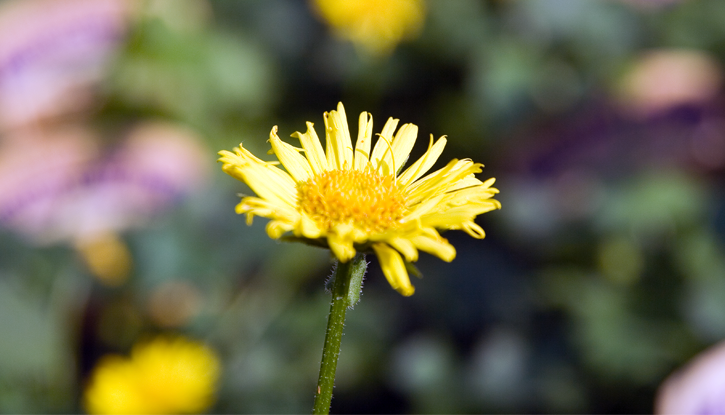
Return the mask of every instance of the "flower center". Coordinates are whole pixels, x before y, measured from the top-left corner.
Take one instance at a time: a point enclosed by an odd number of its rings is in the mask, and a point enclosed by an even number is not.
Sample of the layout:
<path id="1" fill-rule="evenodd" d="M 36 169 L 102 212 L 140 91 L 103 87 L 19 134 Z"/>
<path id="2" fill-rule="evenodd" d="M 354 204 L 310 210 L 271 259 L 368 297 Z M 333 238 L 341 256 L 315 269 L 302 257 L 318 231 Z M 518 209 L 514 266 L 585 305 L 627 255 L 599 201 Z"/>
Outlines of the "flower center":
<path id="1" fill-rule="evenodd" d="M 357 228 L 370 232 L 382 232 L 396 225 L 398 220 L 405 214 L 405 199 L 402 193 L 398 188 L 393 175 L 381 176 L 369 169 L 363 170 L 339 170 L 325 171 L 298 185 L 299 193 L 299 208 L 309 215 L 323 230 L 328 230 L 338 224 L 349 223 Z"/>

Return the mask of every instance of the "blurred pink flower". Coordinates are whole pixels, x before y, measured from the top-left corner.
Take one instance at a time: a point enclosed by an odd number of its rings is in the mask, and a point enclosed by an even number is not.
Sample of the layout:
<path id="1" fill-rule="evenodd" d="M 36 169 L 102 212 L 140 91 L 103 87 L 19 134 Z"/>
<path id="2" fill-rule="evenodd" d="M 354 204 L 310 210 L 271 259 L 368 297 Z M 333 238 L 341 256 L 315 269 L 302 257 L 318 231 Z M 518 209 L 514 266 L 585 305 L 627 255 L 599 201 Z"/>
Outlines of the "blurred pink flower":
<path id="1" fill-rule="evenodd" d="M 636 116 L 649 116 L 681 105 L 698 104 L 710 100 L 717 94 L 722 83 L 722 72 L 720 67 L 713 57 L 704 52 L 693 50 L 677 50 L 672 49 L 652 51 L 643 55 L 634 63 L 631 69 L 624 77 L 621 83 L 619 93 L 619 100 L 624 110 Z"/>
<path id="2" fill-rule="evenodd" d="M 15 134 L 0 147 L 0 224 L 14 229 L 30 237 L 53 233 L 54 219 L 57 215 L 58 201 L 81 181 L 85 170 L 98 155 L 98 149 L 93 134 L 86 129 L 78 126 L 63 126 L 50 131 L 40 130 L 22 130 Z"/>
<path id="3" fill-rule="evenodd" d="M 195 134 L 178 126 L 155 122 L 146 122 L 134 128 L 125 140 L 111 151 L 101 152 L 97 147 L 94 134 L 82 126 L 56 127 L 52 130 L 24 130 L 17 133 L 23 135 L 22 139 L 9 140 L 0 150 L 0 224 L 13 229 L 39 244 L 61 241 L 77 241 L 109 232 L 117 232 L 145 223 L 150 216 L 199 187 L 208 172 L 206 152 Z"/>
<path id="4" fill-rule="evenodd" d="M 669 377 L 659 389 L 655 404 L 655 414 L 725 414 L 725 343 L 721 343 L 699 355 L 685 367 L 679 370 Z"/>
<path id="5" fill-rule="evenodd" d="M 75 112 L 89 108 L 93 101 L 92 89 L 102 77 L 110 59 L 122 40 L 127 29 L 129 18 L 136 2 L 129 0 L 23 0 L 0 3 L 0 131 L 16 128 L 39 120 Z"/>

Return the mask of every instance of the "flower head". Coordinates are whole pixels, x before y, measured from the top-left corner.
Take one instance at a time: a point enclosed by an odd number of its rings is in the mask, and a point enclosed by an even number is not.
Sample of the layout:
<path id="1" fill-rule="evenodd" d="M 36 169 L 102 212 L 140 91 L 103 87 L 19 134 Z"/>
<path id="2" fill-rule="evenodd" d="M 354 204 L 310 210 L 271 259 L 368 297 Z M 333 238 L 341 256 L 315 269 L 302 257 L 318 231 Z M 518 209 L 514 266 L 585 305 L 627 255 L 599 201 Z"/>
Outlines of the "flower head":
<path id="1" fill-rule="evenodd" d="M 319 14 L 334 30 L 336 35 L 344 39 L 351 41 L 373 55 L 384 55 L 393 50 L 402 40 L 411 38 L 418 34 L 423 24 L 425 16 L 425 6 L 423 0 L 313 0 L 314 5 Z"/>
<path id="2" fill-rule="evenodd" d="M 130 358 L 113 355 L 104 357 L 94 369 L 89 385 L 85 392 L 85 406 L 89 413 L 123 414 L 198 413 L 208 408 L 213 401 L 215 386 L 219 373 L 219 363 L 215 354 L 208 348 L 199 343 L 179 337 L 165 337 L 161 336 L 147 343 L 138 344 L 133 348 Z"/>
<path id="3" fill-rule="evenodd" d="M 328 246 L 340 261 L 347 262 L 361 249 L 372 249 L 379 259 L 383 272 L 391 286 L 403 295 L 413 295 L 414 289 L 410 282 L 404 261 L 415 262 L 421 249 L 448 262 L 455 258 L 455 249 L 436 230 L 461 229 L 477 239 L 485 236 L 483 229 L 473 221 L 477 215 L 500 208 L 500 203 L 492 198 L 499 190 L 492 188 L 493 178 L 482 182 L 474 176 L 483 166 L 468 159 L 451 161 L 443 168 L 424 176 L 440 156 L 446 143 L 446 138 L 442 137 L 434 143 L 432 135 L 427 152 L 408 168 L 401 172 L 415 142 L 418 130 L 414 124 L 405 124 L 396 132 L 398 120 L 390 118 L 384 126 L 374 147 L 372 147 L 372 116 L 365 112 L 360 115 L 357 142 L 353 148 L 344 108 L 340 102 L 336 111 L 324 114 L 326 146 L 324 151 L 312 123 L 308 122 L 306 132 L 292 134 L 300 140 L 302 148 L 295 147 L 280 140 L 275 126 L 269 135 L 272 149 L 286 171 L 277 167 L 274 162 L 265 162 L 254 156 L 240 144 L 233 153 L 225 150 L 220 152 L 223 171 L 247 184 L 258 195 L 243 198 L 236 208 L 238 214 L 246 213 L 249 224 L 255 215 L 270 218 L 266 230 L 271 238 L 278 239 L 288 232 L 307 241 Z"/>

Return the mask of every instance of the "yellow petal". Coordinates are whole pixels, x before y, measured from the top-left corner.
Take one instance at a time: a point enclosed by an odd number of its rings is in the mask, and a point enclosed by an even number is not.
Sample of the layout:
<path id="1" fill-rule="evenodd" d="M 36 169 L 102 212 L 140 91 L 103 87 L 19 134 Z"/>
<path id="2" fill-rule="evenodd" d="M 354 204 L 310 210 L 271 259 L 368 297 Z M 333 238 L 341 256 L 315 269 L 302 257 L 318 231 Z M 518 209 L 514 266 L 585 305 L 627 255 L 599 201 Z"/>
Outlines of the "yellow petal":
<path id="1" fill-rule="evenodd" d="M 379 174 L 384 175 L 395 174 L 400 170 L 407 160 L 417 137 L 418 127 L 413 124 L 404 124 L 398 131 L 394 138 L 392 135 L 398 120 L 390 119 L 386 125 L 376 145 L 372 158 Z"/>
<path id="2" fill-rule="evenodd" d="M 438 139 L 434 145 L 433 142 L 433 135 L 431 134 L 428 149 L 423 156 L 417 160 L 398 177 L 398 181 L 401 185 L 405 186 L 419 179 L 419 178 L 430 170 L 441 155 L 448 141 L 445 136 Z"/>
<path id="3" fill-rule="evenodd" d="M 384 127 L 377 141 L 370 159 L 377 172 L 382 175 L 394 174 L 394 166 L 392 162 L 393 153 L 392 144 L 395 130 L 399 121 L 398 119 L 389 118 Z"/>
<path id="4" fill-rule="evenodd" d="M 391 116 L 386 122 L 381 133 L 381 135 L 387 138 L 391 142 L 392 142 L 394 135 L 396 129 L 400 119 L 393 119 Z M 384 153 L 387 148 L 383 148 L 380 150 L 375 150 L 380 153 L 375 153 L 380 156 Z"/>
<path id="5" fill-rule="evenodd" d="M 328 170 L 328 164 L 320 141 L 312 122 L 306 122 L 307 130 L 304 134 L 296 132 L 291 136 L 300 139 L 302 147 L 305 151 L 305 155 L 313 172 L 317 174 Z"/>
<path id="6" fill-rule="evenodd" d="M 483 182 L 475 178 L 475 174 L 470 174 L 470 175 L 460 180 L 456 183 L 448 188 L 446 192 L 450 193 L 451 192 L 471 188 L 475 188 L 479 191 L 483 191 L 489 195 L 488 197 L 491 197 L 496 194 L 499 193 L 498 189 L 490 187 L 495 183 L 495 178 L 490 178 Z"/>
<path id="7" fill-rule="evenodd" d="M 373 123 L 372 116 L 366 112 L 360 114 L 358 136 L 355 148 L 354 165 L 354 169 L 363 171 L 366 168 L 369 161 L 372 136 L 372 131 Z"/>
<path id="8" fill-rule="evenodd" d="M 466 233 L 475 238 L 480 239 L 485 238 L 485 231 L 477 224 L 472 220 L 464 223 L 462 228 Z"/>
<path id="9" fill-rule="evenodd" d="M 219 153 L 222 157 L 218 160 L 223 162 L 222 169 L 227 173 L 243 181 L 261 198 L 280 205 L 284 204 L 294 209 L 297 204 L 297 189 L 296 182 L 289 174 L 269 163 L 263 161 L 254 156 L 240 144 L 235 150 L 235 155 L 225 150 Z"/>
<path id="10" fill-rule="evenodd" d="M 496 179 L 494 178 L 490 178 L 486 181 L 481 185 L 488 188 L 494 184 Z M 496 193 L 498 193 L 498 190 L 496 190 Z"/>
<path id="11" fill-rule="evenodd" d="M 296 181 L 301 182 L 308 180 L 313 174 L 309 163 L 305 157 L 299 154 L 298 150 L 292 146 L 280 140 L 277 134 L 277 126 L 275 126 L 270 133 L 270 142 L 274 152 L 287 171 Z"/>
<path id="12" fill-rule="evenodd" d="M 456 191 L 457 190 L 469 188 L 479 186 L 484 183 L 476 178 L 474 174 L 470 174 L 470 175 L 460 180 L 446 190 L 448 192 Z"/>
<path id="13" fill-rule="evenodd" d="M 443 209 L 420 216 L 420 222 L 422 226 L 431 227 L 442 229 L 458 230 L 459 229 L 466 230 L 466 223 L 472 222 L 476 216 L 500 208 L 500 203 L 496 200 L 488 200 L 483 202 L 471 203 L 465 205 Z M 473 233 L 467 231 L 471 236 L 478 237 Z"/>
<path id="14" fill-rule="evenodd" d="M 333 253 L 340 261 L 345 262 L 349 261 L 355 256 L 356 252 L 353 246 L 354 238 L 354 226 L 347 224 L 341 224 L 334 227 L 328 234 L 328 243 Z"/>
<path id="15" fill-rule="evenodd" d="M 296 236 L 304 237 L 312 239 L 316 239 L 323 236 L 323 231 L 319 228 L 314 220 L 305 214 L 301 214 L 295 232 Z"/>
<path id="16" fill-rule="evenodd" d="M 501 207 L 500 202 L 491 198 L 495 193 L 495 189 L 486 187 L 490 180 L 480 185 L 462 189 L 435 197 L 429 200 L 437 200 L 436 206 L 429 206 L 429 201 L 419 204 L 405 220 L 419 220 L 422 226 L 444 229 L 463 229 L 473 236 L 477 234 L 482 235 L 482 231 L 478 233 L 477 228 L 465 227 L 467 222 L 472 222 L 476 216 Z"/>
<path id="17" fill-rule="evenodd" d="M 418 252 L 413 243 L 409 239 L 402 237 L 393 237 L 386 240 L 388 244 L 400 252 L 405 258 L 406 262 L 414 262 L 418 260 Z"/>
<path id="18" fill-rule="evenodd" d="M 448 165 L 441 169 L 408 186 L 406 190 L 409 205 L 417 203 L 428 198 L 445 192 L 459 181 L 472 174 L 480 172 L 482 165 L 474 163 L 470 160 L 459 160 L 453 159 Z"/>
<path id="19" fill-rule="evenodd" d="M 273 220 L 268 223 L 266 227 L 266 231 L 269 237 L 273 239 L 278 239 L 285 233 L 292 230 L 294 227 L 293 225 L 279 220 Z"/>
<path id="20" fill-rule="evenodd" d="M 236 213 L 241 214 L 248 213 L 248 223 L 251 223 L 251 216 L 255 215 L 275 219 L 283 220 L 289 223 L 295 223 L 300 215 L 295 209 L 289 207 L 284 204 L 279 204 L 251 196 L 242 199 L 240 203 L 236 207 Z"/>
<path id="21" fill-rule="evenodd" d="M 400 171 L 405 164 L 408 158 L 417 138 L 418 128 L 415 124 L 404 124 L 398 131 L 392 143 L 392 151 L 393 155 L 392 159 L 394 167 L 393 172 L 395 175 Z"/>
<path id="22" fill-rule="evenodd" d="M 375 243 L 373 247 L 381 266 L 383 272 L 391 287 L 404 296 L 411 296 L 414 292 L 414 288 L 411 283 L 402 258 L 398 252 L 384 243 Z"/>
<path id="23" fill-rule="evenodd" d="M 329 113 L 324 113 L 324 118 L 326 129 L 327 162 L 329 167 L 340 170 L 344 168 L 352 168 L 353 164 L 353 152 L 351 138 L 344 108 L 341 102 L 338 104 L 337 111 L 334 110 Z"/>
<path id="24" fill-rule="evenodd" d="M 402 220 L 404 222 L 412 222 L 420 220 L 422 216 L 431 214 L 432 213 L 437 213 L 441 208 L 440 202 L 446 195 L 435 195 L 421 202 L 409 207 L 410 211 Z"/>
<path id="25" fill-rule="evenodd" d="M 446 262 L 450 262 L 455 258 L 456 254 L 455 248 L 444 238 L 440 237 L 437 231 L 432 228 L 426 228 L 425 233 L 411 237 L 411 241 L 417 248 L 421 250 L 437 256 Z"/>
<path id="26" fill-rule="evenodd" d="M 467 187 L 453 191 L 448 192 L 443 194 L 443 198 L 440 202 L 440 206 L 459 206 L 482 203 L 487 203 L 491 202 L 493 196 L 497 193 L 497 189 L 488 187 L 487 188 L 484 183 L 479 185 Z"/>

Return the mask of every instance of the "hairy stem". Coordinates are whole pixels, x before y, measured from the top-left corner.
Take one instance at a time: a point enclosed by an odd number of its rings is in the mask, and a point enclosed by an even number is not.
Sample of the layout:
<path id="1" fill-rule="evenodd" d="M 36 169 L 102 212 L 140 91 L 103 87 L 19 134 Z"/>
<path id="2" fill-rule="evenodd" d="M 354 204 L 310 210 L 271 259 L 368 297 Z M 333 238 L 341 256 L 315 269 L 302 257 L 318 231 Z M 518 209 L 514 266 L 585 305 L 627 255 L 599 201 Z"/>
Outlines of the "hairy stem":
<path id="1" fill-rule="evenodd" d="M 332 395 L 344 324 L 347 308 L 353 305 L 359 297 L 361 282 L 367 266 L 364 255 L 358 253 L 353 259 L 345 263 L 339 262 L 335 271 L 333 284 L 331 289 L 332 297 L 319 375 L 313 410 L 313 414 L 329 414 Z"/>

